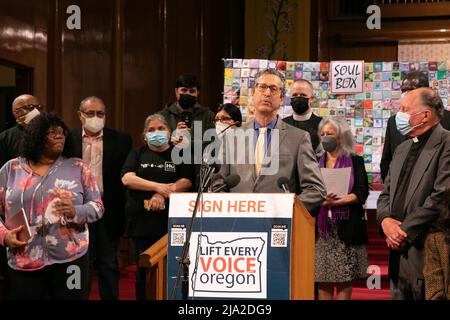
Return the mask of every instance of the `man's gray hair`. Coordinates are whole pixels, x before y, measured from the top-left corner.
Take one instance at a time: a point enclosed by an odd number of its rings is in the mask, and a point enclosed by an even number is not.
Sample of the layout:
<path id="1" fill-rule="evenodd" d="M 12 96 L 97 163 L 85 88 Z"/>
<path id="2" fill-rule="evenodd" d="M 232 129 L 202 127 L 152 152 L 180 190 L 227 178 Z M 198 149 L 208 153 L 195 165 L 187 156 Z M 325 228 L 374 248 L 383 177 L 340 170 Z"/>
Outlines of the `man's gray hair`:
<path id="1" fill-rule="evenodd" d="M 267 75 L 273 75 L 278 76 L 282 84 L 281 89 L 283 96 L 285 92 L 285 75 L 281 72 L 275 69 L 264 69 L 266 70 L 259 71 L 255 76 L 255 87 L 259 82 L 259 80 L 262 76 Z"/>
<path id="2" fill-rule="evenodd" d="M 444 109 L 443 103 L 438 93 L 430 88 L 420 88 L 415 90 L 419 90 L 419 96 L 421 101 L 423 105 L 427 106 L 434 110 L 438 118 L 440 119 L 443 117 Z"/>
<path id="3" fill-rule="evenodd" d="M 97 101 L 101 103 L 106 109 L 106 106 L 102 99 L 96 96 L 91 96 L 84 98 L 81 102 L 79 107 L 79 111 L 84 111 L 84 107 L 87 102 L 92 101 Z"/>
<path id="4" fill-rule="evenodd" d="M 319 124 L 318 130 L 319 138 L 322 130 L 325 125 L 328 124 L 332 125 L 335 129 L 337 134 L 338 139 L 340 140 L 340 144 L 341 154 L 345 156 L 351 156 L 355 154 L 354 147 L 355 143 L 354 142 L 354 138 L 351 130 L 349 126 L 344 117 L 333 116 L 333 117 L 324 118 Z"/>

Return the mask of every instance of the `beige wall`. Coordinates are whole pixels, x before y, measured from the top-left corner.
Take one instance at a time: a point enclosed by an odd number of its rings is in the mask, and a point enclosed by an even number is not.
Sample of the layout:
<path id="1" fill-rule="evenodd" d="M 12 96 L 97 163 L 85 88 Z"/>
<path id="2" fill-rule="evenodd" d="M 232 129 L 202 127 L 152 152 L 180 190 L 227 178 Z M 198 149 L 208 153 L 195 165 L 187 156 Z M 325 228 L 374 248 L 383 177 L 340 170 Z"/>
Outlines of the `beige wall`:
<path id="1" fill-rule="evenodd" d="M 310 57 L 310 22 L 311 0 L 296 0 L 298 4 L 297 8 L 289 13 L 290 20 L 294 27 L 294 33 L 288 34 L 283 33 L 280 42 L 286 42 L 287 46 L 287 59 L 290 61 L 309 61 Z M 254 58 L 259 58 L 256 53 L 257 48 L 270 43 L 265 30 L 266 26 L 269 26 L 270 21 L 266 16 L 265 9 L 266 1 L 260 0 L 246 0 L 245 27 L 245 58 L 249 59 Z M 273 59 L 283 59 L 282 55 L 278 55 Z"/>

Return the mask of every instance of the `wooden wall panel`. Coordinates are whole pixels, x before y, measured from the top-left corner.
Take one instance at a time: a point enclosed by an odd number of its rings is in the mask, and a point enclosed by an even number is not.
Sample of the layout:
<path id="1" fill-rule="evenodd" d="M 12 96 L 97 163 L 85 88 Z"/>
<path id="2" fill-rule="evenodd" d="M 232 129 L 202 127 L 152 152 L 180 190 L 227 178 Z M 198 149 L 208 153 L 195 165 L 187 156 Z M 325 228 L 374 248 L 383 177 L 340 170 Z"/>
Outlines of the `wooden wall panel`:
<path id="1" fill-rule="evenodd" d="M 40 100 L 42 104 L 47 104 L 47 31 L 48 9 L 48 0 L 42 0 L 30 1 L 24 0 L 18 0 L 14 1 L 0 1 L 0 59 L 5 64 L 10 64 L 13 66 L 21 65 L 27 67 L 34 68 L 33 77 L 33 81 L 34 87 L 32 91 Z"/>
<path id="2" fill-rule="evenodd" d="M 145 118 L 150 114 L 155 112 L 161 108 L 163 99 L 162 98 L 165 77 L 163 63 L 160 53 L 165 48 L 164 39 L 164 29 L 162 25 L 162 21 L 165 9 L 162 1 L 125 1 L 124 6 L 124 45 L 123 64 L 124 80 L 123 84 L 124 88 L 124 118 L 125 127 L 132 133 L 135 144 L 142 142 L 140 135 Z"/>
<path id="3" fill-rule="evenodd" d="M 175 79 L 180 73 L 190 72 L 198 75 L 202 86 L 200 102 L 215 109 L 222 98 L 223 82 L 223 67 L 222 58 L 244 56 L 244 2 L 239 0 L 182 0 L 101 0 L 97 1 L 83 0 L 0 1 L 0 59 L 34 68 L 34 92 L 50 109 L 60 113 L 70 127 L 79 127 L 79 121 L 76 114 L 80 101 L 86 96 L 97 95 L 105 101 L 108 109 L 108 125 L 131 133 L 137 145 L 145 116 L 161 110 L 165 104 L 175 100 L 174 89 Z M 67 30 L 66 23 L 68 16 L 66 10 L 69 5 L 78 5 L 81 9 L 81 30 Z"/>
<path id="4" fill-rule="evenodd" d="M 185 1 L 171 0 L 146 1 L 142 0 L 124 1 L 124 93 L 125 127 L 130 129 L 134 139 L 141 141 L 140 135 L 145 117 L 160 110 L 167 104 L 175 100 L 174 87 L 177 76 L 182 73 L 192 73 L 197 75 L 201 83 L 200 103 L 214 110 L 220 101 L 223 88 L 223 64 L 221 59 L 233 56 L 242 57 L 244 45 L 242 29 L 237 29 L 235 25 L 243 26 L 244 6 L 239 0 L 222 0 L 218 1 L 200 0 L 189 0 Z M 234 19 L 238 20 L 236 24 L 230 23 Z"/>
<path id="5" fill-rule="evenodd" d="M 366 25 L 367 16 L 357 17 L 344 17 L 337 14 L 337 2 L 331 2 L 324 0 L 318 0 L 313 3 L 312 11 L 315 16 L 313 29 L 317 35 L 311 38 L 317 42 L 312 45 L 318 49 L 315 55 L 319 61 L 328 61 L 338 59 L 363 59 L 367 61 L 392 61 L 397 60 L 397 51 L 398 41 L 418 38 L 431 39 L 449 36 L 450 32 L 437 32 L 434 30 L 450 29 L 450 21 L 447 17 L 443 17 L 436 14 L 436 4 L 431 3 L 425 4 L 409 4 L 401 6 L 391 6 L 397 8 L 385 15 L 382 9 L 381 16 L 381 30 L 369 30 Z M 424 16 L 403 17 L 408 14 L 419 5 Z"/>
<path id="6" fill-rule="evenodd" d="M 62 83 L 62 103 L 60 112 L 69 126 L 76 127 L 80 125 L 76 112 L 82 99 L 88 96 L 94 95 L 103 99 L 108 109 L 108 124 L 113 123 L 114 111 L 114 96 L 113 88 L 114 78 L 114 64 L 112 58 L 113 48 L 114 1 L 63 0 L 61 3 L 63 11 L 62 48 L 63 52 L 61 61 Z M 65 21 L 68 16 L 64 11 L 71 4 L 81 7 L 81 30 L 67 30 Z"/>

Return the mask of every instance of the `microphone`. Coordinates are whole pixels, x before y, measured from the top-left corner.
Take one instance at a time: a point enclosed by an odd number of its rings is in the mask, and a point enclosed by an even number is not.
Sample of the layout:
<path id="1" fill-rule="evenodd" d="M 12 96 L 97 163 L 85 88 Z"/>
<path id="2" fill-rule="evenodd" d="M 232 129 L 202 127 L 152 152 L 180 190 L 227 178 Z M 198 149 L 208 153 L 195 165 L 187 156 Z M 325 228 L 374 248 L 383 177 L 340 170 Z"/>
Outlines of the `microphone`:
<path id="1" fill-rule="evenodd" d="M 233 175 L 228 176 L 225 178 L 224 179 L 224 184 L 221 185 L 212 190 L 213 194 L 214 193 L 221 191 L 226 188 L 231 189 L 238 185 L 240 181 L 240 176 L 236 174 L 231 174 Z"/>
<path id="2" fill-rule="evenodd" d="M 203 179 L 204 183 L 202 186 L 203 190 L 205 190 L 210 184 L 212 180 L 212 175 L 220 171 L 221 165 L 216 163 L 211 163 L 213 164 L 206 164 L 206 166 L 204 168 L 205 171 L 204 172 Z"/>
<path id="3" fill-rule="evenodd" d="M 229 129 L 230 127 L 235 126 L 239 126 L 241 124 L 240 121 L 236 121 L 234 122 L 226 127 L 226 128 L 221 131 L 220 131 L 219 135 L 223 133 Z"/>
<path id="4" fill-rule="evenodd" d="M 281 189 L 286 193 L 290 193 L 289 186 L 289 182 L 288 178 L 284 177 L 280 177 L 277 181 L 278 187 Z"/>

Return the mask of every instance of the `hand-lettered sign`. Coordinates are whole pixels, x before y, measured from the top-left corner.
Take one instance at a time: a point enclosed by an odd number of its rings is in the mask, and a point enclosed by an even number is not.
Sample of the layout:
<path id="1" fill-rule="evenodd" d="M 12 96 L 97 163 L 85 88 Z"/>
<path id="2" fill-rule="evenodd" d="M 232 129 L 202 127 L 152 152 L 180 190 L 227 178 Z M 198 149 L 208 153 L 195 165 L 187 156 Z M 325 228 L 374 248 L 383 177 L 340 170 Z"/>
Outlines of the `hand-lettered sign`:
<path id="1" fill-rule="evenodd" d="M 355 94 L 363 92 L 364 76 L 364 61 L 331 61 L 330 66 L 331 78 L 330 76 L 331 84 L 331 94 Z"/>

